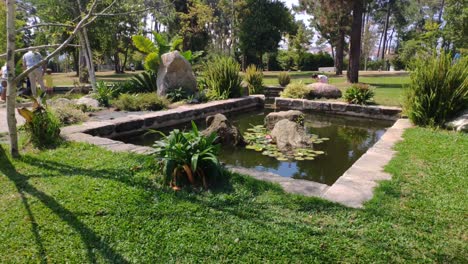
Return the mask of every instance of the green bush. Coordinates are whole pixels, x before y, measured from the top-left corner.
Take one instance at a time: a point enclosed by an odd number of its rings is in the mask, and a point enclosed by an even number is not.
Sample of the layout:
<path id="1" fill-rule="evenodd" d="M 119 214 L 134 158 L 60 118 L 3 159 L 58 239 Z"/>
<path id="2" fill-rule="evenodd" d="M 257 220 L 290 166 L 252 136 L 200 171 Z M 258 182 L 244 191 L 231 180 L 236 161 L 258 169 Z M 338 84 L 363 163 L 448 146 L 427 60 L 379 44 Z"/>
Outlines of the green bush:
<path id="1" fill-rule="evenodd" d="M 288 85 L 287 86 L 281 94 L 281 97 L 286 98 L 294 98 L 299 99 L 308 98 L 310 93 L 310 91 L 306 86 L 306 85 L 301 82 L 297 82 L 299 83 L 292 83 Z"/>
<path id="2" fill-rule="evenodd" d="M 96 92 L 93 96 L 98 102 L 100 106 L 104 107 L 108 107 L 110 104 L 110 100 L 116 97 L 118 91 L 112 86 L 108 86 L 105 82 L 101 81 L 98 81 L 96 87 Z"/>
<path id="3" fill-rule="evenodd" d="M 130 111 L 155 111 L 160 110 L 166 108 L 169 102 L 165 97 L 160 97 L 154 93 L 146 93 L 142 94 L 121 94 L 118 99 L 113 101 L 113 106 L 119 110 Z"/>
<path id="4" fill-rule="evenodd" d="M 69 125 L 83 122 L 87 120 L 88 116 L 80 109 L 76 106 L 71 104 L 57 104 L 59 105 L 55 105 L 52 109 L 55 115 L 59 120 L 62 125 Z"/>
<path id="5" fill-rule="evenodd" d="M 456 62 L 452 61 L 451 54 L 442 53 L 431 57 L 418 57 L 411 66 L 410 83 L 409 87 L 406 91 L 406 97 L 405 106 L 406 112 L 414 124 L 422 126 L 439 127 L 443 126 L 445 122 L 458 113 L 468 107 L 468 57 L 464 57 Z"/>
<path id="6" fill-rule="evenodd" d="M 289 84 L 291 80 L 290 76 L 288 72 L 282 72 L 280 73 L 279 73 L 278 77 L 278 81 L 280 85 L 280 86 L 285 87 Z"/>
<path id="7" fill-rule="evenodd" d="M 258 68 L 254 65 L 249 65 L 246 70 L 246 71 L 244 79 L 247 84 L 247 86 L 249 90 L 249 94 L 263 94 L 264 90 L 263 81 L 263 75 L 262 71 L 257 69 Z"/>
<path id="8" fill-rule="evenodd" d="M 203 186 L 207 188 L 209 184 L 216 181 L 222 174 L 217 156 L 219 152 L 219 145 L 214 143 L 217 137 L 215 133 L 207 137 L 203 136 L 198 129 L 192 120 L 192 130 L 188 132 L 183 132 L 177 129 L 172 131 L 160 141 L 155 142 L 154 146 L 156 155 L 162 162 L 163 175 L 164 183 L 169 185 L 175 189 L 177 189 L 184 185 L 189 184 L 193 186 Z"/>
<path id="9" fill-rule="evenodd" d="M 233 59 L 229 57 L 215 57 L 212 61 L 205 63 L 204 68 L 203 76 L 204 82 L 207 88 L 207 97 L 212 100 L 221 100 L 223 99 L 240 97 L 242 94 L 242 87 L 241 85 L 242 79 L 239 73 L 240 69 L 240 65 Z"/>
<path id="10" fill-rule="evenodd" d="M 126 88 L 130 88 L 130 90 L 124 92 L 128 93 L 143 93 L 156 92 L 157 90 L 157 75 L 155 72 L 151 71 L 146 71 L 134 76 L 133 78 L 129 80 L 130 85 Z"/>
<path id="11" fill-rule="evenodd" d="M 30 140 L 34 147 L 41 148 L 45 148 L 52 147 L 56 145 L 60 142 L 60 122 L 58 119 L 48 107 L 45 103 L 45 97 L 40 98 L 31 98 L 33 104 L 32 111 L 26 108 L 18 109 L 19 114 L 26 120 L 24 127 L 28 135 Z"/>
<path id="12" fill-rule="evenodd" d="M 174 102 L 178 102 L 188 98 L 189 97 L 182 87 L 178 87 L 180 88 L 170 90 L 167 94 L 167 98 Z"/>
<path id="13" fill-rule="evenodd" d="M 364 105 L 371 104 L 373 101 L 374 93 L 373 89 L 369 89 L 369 85 L 365 84 L 353 84 L 351 87 L 347 88 L 345 92 L 344 97 L 347 102 L 351 104 L 359 104 Z"/>

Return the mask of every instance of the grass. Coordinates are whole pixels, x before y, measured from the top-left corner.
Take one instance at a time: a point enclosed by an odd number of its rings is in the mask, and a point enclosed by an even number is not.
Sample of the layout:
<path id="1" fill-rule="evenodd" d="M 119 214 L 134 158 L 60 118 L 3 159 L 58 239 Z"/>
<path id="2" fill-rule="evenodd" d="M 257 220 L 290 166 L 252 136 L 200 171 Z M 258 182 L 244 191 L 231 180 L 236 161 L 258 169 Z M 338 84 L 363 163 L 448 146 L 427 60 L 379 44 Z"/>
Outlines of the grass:
<path id="1" fill-rule="evenodd" d="M 403 88 L 410 83 L 409 75 L 405 72 L 374 72 L 370 71 L 368 72 L 360 72 L 360 82 L 369 84 L 376 89 L 374 100 L 376 104 L 392 106 L 402 106 L 403 102 Z M 297 82 L 301 81 L 306 84 L 309 84 L 315 82 L 311 77 L 314 72 L 291 72 L 291 82 Z M 329 82 L 343 91 L 351 85 L 347 81 L 345 76 L 329 75 Z M 279 72 L 266 72 L 264 80 L 266 85 L 278 85 L 278 77 Z"/>
<path id="2" fill-rule="evenodd" d="M 360 73 L 360 81 L 366 83 L 367 83 L 376 88 L 375 97 L 375 103 L 380 105 L 401 106 L 403 102 L 403 89 L 405 85 L 409 84 L 409 75 L 405 72 L 375 72 L 369 71 Z M 116 74 L 112 72 L 97 72 L 97 81 L 114 82 L 124 81 L 141 72 L 139 72 L 128 72 L 124 74 Z M 68 85 L 72 86 L 74 82 L 78 80 L 74 73 L 53 73 L 54 85 Z M 313 72 L 290 72 L 291 78 L 291 82 L 296 82 L 301 81 L 307 84 L 314 82 L 311 77 Z M 350 85 L 346 82 L 346 77 L 331 75 L 329 80 L 331 84 L 335 85 L 343 91 Z M 279 72 L 264 72 L 264 85 L 278 85 L 278 76 Z"/>
<path id="3" fill-rule="evenodd" d="M 90 145 L 69 143 L 57 149 L 40 152 L 26 152 L 20 160 L 13 160 L 0 149 L 0 255 L 5 263 L 54 262 L 168 263 L 204 262 L 209 263 L 236 262 L 324 263 L 337 262 L 364 263 L 425 262 L 463 263 L 468 257 L 466 230 L 466 191 L 468 187 L 468 135 L 417 128 L 405 132 L 405 141 L 397 145 L 398 154 L 386 168 L 394 177 L 377 188 L 375 197 L 361 210 L 350 209 L 318 199 L 286 194 L 278 186 L 233 174 L 228 185 L 221 189 L 209 192 L 183 191 L 175 193 L 155 183 L 153 158 L 131 154 L 115 154 Z"/>

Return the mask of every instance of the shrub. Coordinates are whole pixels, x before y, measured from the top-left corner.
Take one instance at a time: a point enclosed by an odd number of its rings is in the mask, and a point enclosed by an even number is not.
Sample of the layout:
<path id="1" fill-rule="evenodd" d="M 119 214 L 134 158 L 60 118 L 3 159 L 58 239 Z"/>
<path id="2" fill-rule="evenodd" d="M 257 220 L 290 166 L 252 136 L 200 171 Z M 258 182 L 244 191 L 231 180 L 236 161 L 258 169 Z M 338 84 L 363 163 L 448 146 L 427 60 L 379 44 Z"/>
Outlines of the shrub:
<path id="1" fill-rule="evenodd" d="M 45 99 L 41 94 L 39 98 L 30 98 L 33 102 L 33 106 L 32 111 L 26 108 L 18 109 L 19 114 L 26 120 L 25 129 L 28 134 L 30 140 L 34 147 L 43 148 L 52 147 L 56 145 L 60 142 L 60 122 L 54 114 L 50 110 L 45 103 Z"/>
<path id="2" fill-rule="evenodd" d="M 410 75 L 411 82 L 406 92 L 406 97 L 405 108 L 408 116 L 414 124 L 422 126 L 441 127 L 448 120 L 459 112 L 468 107 L 468 57 L 464 57 L 456 62 L 452 62 L 452 56 L 443 52 L 439 56 L 435 55 L 431 57 L 423 57 L 417 58 L 411 66 L 412 71 Z"/>
<path id="3" fill-rule="evenodd" d="M 245 76 L 244 79 L 247 84 L 247 86 L 249 90 L 249 94 L 263 94 L 264 89 L 263 82 L 263 75 L 262 71 L 258 70 L 256 66 L 254 65 L 249 65 L 246 70 Z"/>
<path id="4" fill-rule="evenodd" d="M 69 125 L 83 122 L 87 120 L 88 116 L 81 110 L 76 106 L 71 104 L 67 104 L 63 103 L 64 104 L 59 104 L 54 106 L 52 110 L 62 125 Z"/>
<path id="5" fill-rule="evenodd" d="M 188 98 L 187 94 L 182 87 L 179 87 L 179 88 L 171 90 L 167 93 L 167 97 L 173 101 L 174 102 L 182 101 L 183 100 Z"/>
<path id="6" fill-rule="evenodd" d="M 279 73 L 278 77 L 278 81 L 280 85 L 280 86 L 285 87 L 289 84 L 291 80 L 290 76 L 288 72 L 282 72 L 280 73 Z"/>
<path id="7" fill-rule="evenodd" d="M 155 142 L 154 146 L 156 155 L 162 162 L 163 176 L 164 183 L 169 185 L 175 189 L 179 189 L 181 185 L 190 184 L 193 186 L 202 185 L 207 188 L 209 183 L 214 181 L 222 175 L 219 162 L 217 157 L 219 152 L 219 146 L 214 143 L 217 137 L 215 133 L 207 137 L 200 134 L 197 127 L 192 120 L 192 130 L 189 132 L 182 132 L 177 129 L 172 131 L 160 141 Z"/>
<path id="8" fill-rule="evenodd" d="M 110 100 L 116 97 L 117 92 L 118 91 L 113 88 L 113 86 L 109 86 L 105 83 L 102 81 L 98 82 L 97 83 L 96 88 L 96 92 L 93 97 L 97 100 L 100 106 L 107 107 L 110 105 Z"/>
<path id="9" fill-rule="evenodd" d="M 372 103 L 374 95 L 374 90 L 369 88 L 369 85 L 365 84 L 353 84 L 352 86 L 348 88 L 345 92 L 344 97 L 347 102 L 351 104 L 357 104 L 366 105 Z"/>
<path id="10" fill-rule="evenodd" d="M 240 69 L 240 65 L 233 59 L 229 57 L 215 57 L 211 62 L 205 63 L 204 68 L 203 77 L 205 84 L 207 88 L 207 95 L 210 100 L 215 100 L 240 97 L 242 94 L 241 77 L 239 73 Z"/>
<path id="11" fill-rule="evenodd" d="M 299 83 L 292 83 L 288 85 L 287 86 L 281 94 L 281 97 L 286 98 L 294 98 L 301 99 L 306 98 L 310 95 L 310 91 L 306 86 L 306 85 L 301 82 L 297 82 Z"/>
<path id="12" fill-rule="evenodd" d="M 156 92 L 157 90 L 157 75 L 155 72 L 151 71 L 146 71 L 134 76 L 133 78 L 129 80 L 130 86 L 126 87 L 131 89 L 130 90 L 125 92 L 129 93 L 143 93 Z"/>
<path id="13" fill-rule="evenodd" d="M 169 103 L 165 97 L 160 97 L 154 93 L 146 93 L 142 94 L 121 94 L 118 99 L 114 100 L 113 106 L 120 110 L 131 111 L 155 111 L 160 110 L 166 108 Z"/>

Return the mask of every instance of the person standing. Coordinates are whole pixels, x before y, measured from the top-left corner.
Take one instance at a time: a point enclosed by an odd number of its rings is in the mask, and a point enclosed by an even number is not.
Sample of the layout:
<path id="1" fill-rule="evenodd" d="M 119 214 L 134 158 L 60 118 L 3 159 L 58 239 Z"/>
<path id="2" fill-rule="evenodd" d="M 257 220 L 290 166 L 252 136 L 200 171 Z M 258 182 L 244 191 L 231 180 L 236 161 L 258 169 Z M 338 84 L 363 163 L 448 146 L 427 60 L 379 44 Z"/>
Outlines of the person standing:
<path id="1" fill-rule="evenodd" d="M 33 96 L 36 97 L 37 95 L 37 91 L 36 86 L 38 82 L 42 90 L 46 89 L 44 83 L 43 79 L 45 63 L 44 65 L 41 69 L 41 67 L 37 68 L 28 74 L 29 79 L 31 84 L 31 91 Z M 42 59 L 42 57 L 38 51 L 34 50 L 35 51 L 29 51 L 23 55 L 23 70 L 26 70 L 40 63 Z"/>
<path id="2" fill-rule="evenodd" d="M 1 67 L 1 79 L 0 94 L 0 98 L 2 101 L 6 101 L 6 100 L 7 80 L 8 76 L 7 66 L 5 62 L 5 65 Z"/>

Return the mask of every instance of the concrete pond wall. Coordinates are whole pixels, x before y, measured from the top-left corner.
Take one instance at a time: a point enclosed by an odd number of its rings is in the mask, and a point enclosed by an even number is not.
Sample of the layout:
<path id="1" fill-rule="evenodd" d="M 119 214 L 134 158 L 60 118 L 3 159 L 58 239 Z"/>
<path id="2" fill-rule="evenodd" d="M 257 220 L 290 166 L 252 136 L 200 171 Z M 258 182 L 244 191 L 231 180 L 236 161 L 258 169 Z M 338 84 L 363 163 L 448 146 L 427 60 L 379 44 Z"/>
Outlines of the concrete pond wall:
<path id="1" fill-rule="evenodd" d="M 340 102 L 314 101 L 298 99 L 275 98 L 275 104 L 278 110 L 291 110 L 314 111 L 378 119 L 395 120 L 395 124 L 390 128 L 386 132 L 376 144 L 372 147 L 359 159 L 331 186 L 310 181 L 300 180 L 284 177 L 271 173 L 267 173 L 239 167 L 227 167 L 232 171 L 248 175 L 257 179 L 278 183 L 287 192 L 308 196 L 318 197 L 342 204 L 349 207 L 361 208 L 365 202 L 372 198 L 373 190 L 380 180 L 388 180 L 392 176 L 384 172 L 384 167 L 392 158 L 395 153 L 393 149 L 394 144 L 400 140 L 405 129 L 412 126 L 407 119 L 400 119 L 401 109 L 392 107 L 352 105 Z M 61 134 L 67 140 L 93 144 L 117 152 L 131 152 L 145 154 L 153 153 L 153 148 L 128 144 L 111 138 L 134 135 L 148 130 L 172 126 L 185 123 L 194 120 L 198 120 L 217 113 L 225 113 L 250 110 L 264 107 L 265 101 L 265 96 L 249 96 L 247 97 L 217 101 L 196 105 L 184 105 L 175 109 L 137 114 L 130 114 L 124 117 L 103 121 L 93 121 L 63 128 Z"/>

